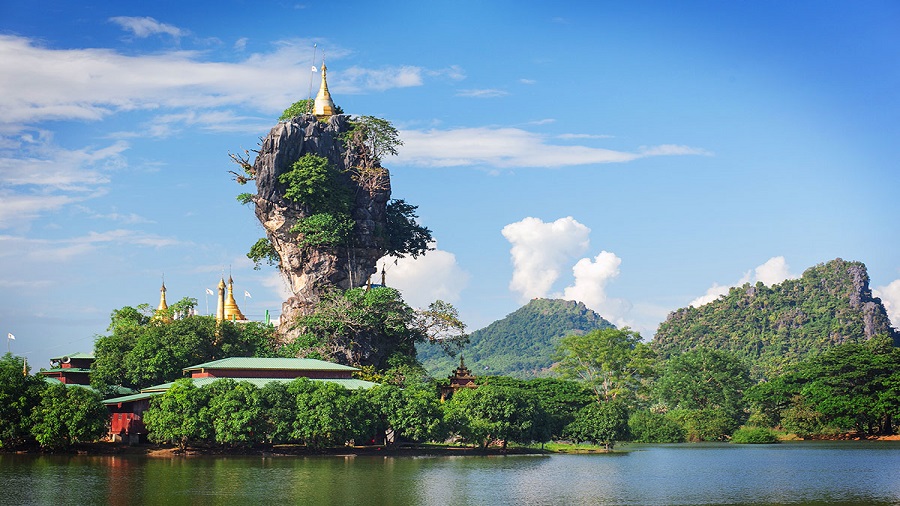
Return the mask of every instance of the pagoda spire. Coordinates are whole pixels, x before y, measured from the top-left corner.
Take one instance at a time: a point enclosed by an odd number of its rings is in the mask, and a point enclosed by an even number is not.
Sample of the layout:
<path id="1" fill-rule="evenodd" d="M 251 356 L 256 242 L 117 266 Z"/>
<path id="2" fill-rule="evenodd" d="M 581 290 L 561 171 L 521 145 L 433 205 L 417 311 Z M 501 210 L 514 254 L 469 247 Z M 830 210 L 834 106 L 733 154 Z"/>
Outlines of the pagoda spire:
<path id="1" fill-rule="evenodd" d="M 155 318 L 163 322 L 167 322 L 171 321 L 171 320 L 168 314 L 168 307 L 166 299 L 166 291 L 167 291 L 163 278 L 163 281 L 160 290 L 160 302 L 158 307 L 154 314 L 154 318 Z"/>
<path id="2" fill-rule="evenodd" d="M 225 318 L 225 290 L 226 286 L 223 277 L 218 285 L 218 290 L 216 320 L 219 321 L 223 321 Z"/>
<path id="3" fill-rule="evenodd" d="M 233 290 L 233 278 L 229 276 L 227 291 L 227 297 L 224 303 L 224 320 L 243 321 L 247 319 L 241 312 L 234 297 Z"/>
<path id="4" fill-rule="evenodd" d="M 324 57 L 321 69 L 322 78 L 320 88 L 314 102 L 314 115 L 321 120 L 326 120 L 335 114 L 335 106 L 328 89 L 326 73 L 327 72 Z"/>

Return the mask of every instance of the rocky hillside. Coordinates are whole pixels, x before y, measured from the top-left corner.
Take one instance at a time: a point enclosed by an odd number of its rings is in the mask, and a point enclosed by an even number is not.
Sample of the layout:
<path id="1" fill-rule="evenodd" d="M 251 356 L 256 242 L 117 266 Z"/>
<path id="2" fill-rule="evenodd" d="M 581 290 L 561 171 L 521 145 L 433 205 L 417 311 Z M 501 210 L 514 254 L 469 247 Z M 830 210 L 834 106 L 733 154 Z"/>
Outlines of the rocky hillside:
<path id="1" fill-rule="evenodd" d="M 583 332 L 613 327 L 611 323 L 579 302 L 549 299 L 533 299 L 523 307 L 484 328 L 471 333 L 469 343 L 462 351 L 467 366 L 477 375 L 507 375 L 524 379 L 548 376 L 556 346 L 561 338 L 573 332 Z M 449 375 L 459 362 L 458 357 L 449 357 L 436 345 L 425 344 L 419 346 L 418 358 L 432 375 L 439 378 Z"/>
<path id="2" fill-rule="evenodd" d="M 877 335 L 890 335 L 896 344 L 900 344 L 900 335 L 893 330 L 880 299 L 873 297 L 869 285 L 869 278 L 864 263 L 838 259 L 807 269 L 800 278 L 767 287 L 761 283 L 731 289 L 727 295 L 698 308 L 688 307 L 675 311 L 660 325 L 653 342 L 653 347 L 664 356 L 700 347 L 708 347 L 733 351 L 751 362 L 754 375 L 763 378 L 773 377 L 808 356 L 839 343 L 865 341 Z"/>

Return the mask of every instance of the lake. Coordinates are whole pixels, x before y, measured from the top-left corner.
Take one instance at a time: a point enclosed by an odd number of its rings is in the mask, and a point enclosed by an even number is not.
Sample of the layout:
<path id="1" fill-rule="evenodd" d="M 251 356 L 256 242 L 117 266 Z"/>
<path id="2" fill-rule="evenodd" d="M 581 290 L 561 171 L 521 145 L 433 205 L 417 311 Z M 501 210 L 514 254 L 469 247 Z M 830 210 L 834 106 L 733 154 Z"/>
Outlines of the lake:
<path id="1" fill-rule="evenodd" d="M 0 455 L 0 505 L 135 504 L 186 505 L 255 504 L 428 505 L 549 505 L 812 504 L 868 505 L 900 504 L 900 442 L 862 442 L 799 442 L 774 445 L 690 444 L 672 445 L 626 445 L 614 454 L 531 456 L 421 457 L 337 457 L 333 456 L 225 457 L 68 456 Z"/>

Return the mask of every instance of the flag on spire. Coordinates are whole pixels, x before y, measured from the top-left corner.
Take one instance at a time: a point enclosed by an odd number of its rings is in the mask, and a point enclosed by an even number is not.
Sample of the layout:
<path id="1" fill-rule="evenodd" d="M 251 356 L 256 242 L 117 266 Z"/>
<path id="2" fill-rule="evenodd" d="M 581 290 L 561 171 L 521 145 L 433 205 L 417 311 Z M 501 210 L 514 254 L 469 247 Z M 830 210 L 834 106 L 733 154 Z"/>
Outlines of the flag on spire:
<path id="1" fill-rule="evenodd" d="M 252 298 L 252 297 L 249 291 L 245 290 L 244 294 L 245 298 Z"/>
<path id="2" fill-rule="evenodd" d="M 8 340 L 15 340 L 15 336 L 11 333 L 8 333 Z"/>
<path id="3" fill-rule="evenodd" d="M 211 289 L 207 288 L 205 290 L 207 295 L 214 295 L 214 293 Z"/>

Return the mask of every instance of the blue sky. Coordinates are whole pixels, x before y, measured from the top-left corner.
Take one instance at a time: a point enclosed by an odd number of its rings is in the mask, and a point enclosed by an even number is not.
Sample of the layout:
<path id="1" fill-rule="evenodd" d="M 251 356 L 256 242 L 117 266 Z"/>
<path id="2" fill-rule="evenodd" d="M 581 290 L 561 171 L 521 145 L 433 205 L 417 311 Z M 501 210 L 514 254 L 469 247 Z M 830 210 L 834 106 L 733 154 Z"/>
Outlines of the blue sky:
<path id="1" fill-rule="evenodd" d="M 383 160 L 392 173 L 393 196 L 419 206 L 420 221 L 433 230 L 437 249 L 418 261 L 385 261 L 388 284 L 402 289 L 407 302 L 419 308 L 438 298 L 454 303 L 472 331 L 508 314 L 535 296 L 579 299 L 618 325 L 630 325 L 649 339 L 670 310 L 710 300 L 743 281 L 779 282 L 836 257 L 866 262 L 874 289 L 888 304 L 895 325 L 900 317 L 900 201 L 897 197 L 900 153 L 900 5 L 895 2 L 555 2 L 224 2 L 47 2 L 8 2 L 0 6 L 0 331 L 14 334 L 11 347 L 39 368 L 52 356 L 91 349 L 95 335 L 104 333 L 113 308 L 157 302 L 163 274 L 170 302 L 193 296 L 206 313 L 205 289 L 232 273 L 241 310 L 253 320 L 279 311 L 286 289 L 274 267 L 255 271 L 244 253 L 263 233 L 251 210 L 238 204 L 228 153 L 254 148 L 287 106 L 309 93 L 311 66 L 326 56 L 333 99 L 348 113 L 384 117 L 400 129 L 405 143 L 398 156 Z"/>

